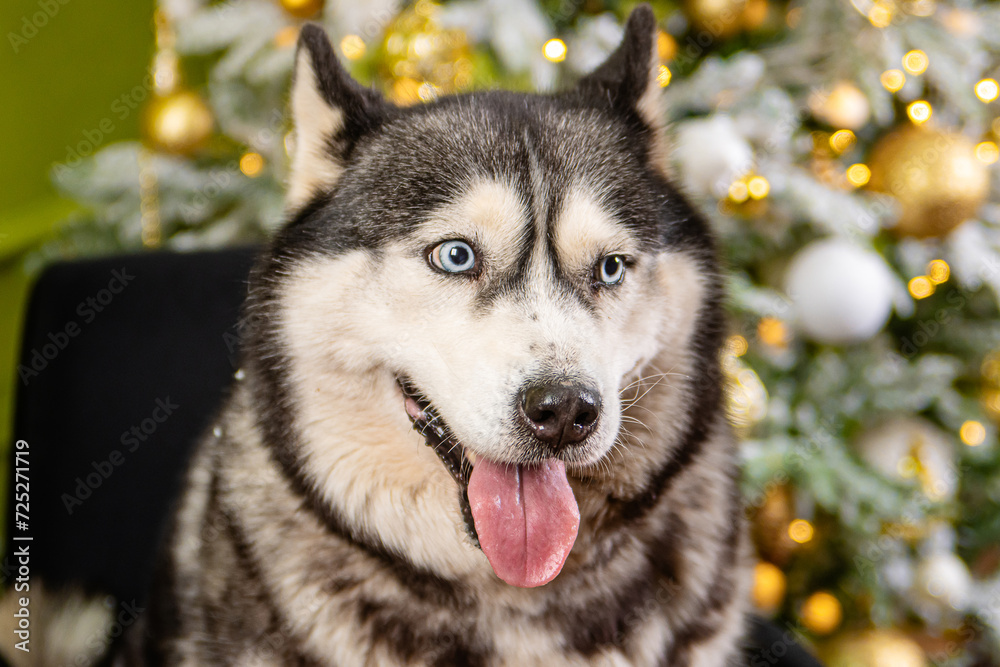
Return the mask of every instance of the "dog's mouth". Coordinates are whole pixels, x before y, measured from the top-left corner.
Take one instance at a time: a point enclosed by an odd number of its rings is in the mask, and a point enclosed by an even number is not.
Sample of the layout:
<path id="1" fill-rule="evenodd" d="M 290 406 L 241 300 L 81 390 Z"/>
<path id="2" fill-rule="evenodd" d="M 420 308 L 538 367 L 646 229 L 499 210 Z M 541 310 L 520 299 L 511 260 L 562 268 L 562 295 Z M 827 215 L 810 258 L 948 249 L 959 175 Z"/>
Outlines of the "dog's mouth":
<path id="1" fill-rule="evenodd" d="M 569 484 L 563 462 L 553 458 L 534 465 L 499 462 L 481 456 L 477 458 L 459 442 L 429 400 L 407 379 L 401 377 L 398 381 L 404 400 L 404 408 L 414 427 L 424 438 L 426 443 L 439 457 L 458 485 L 461 510 L 467 531 L 474 543 L 483 550 L 496 574 L 509 584 L 521 587 L 536 587 L 549 582 L 558 575 L 575 541 L 579 525 L 578 505 Z"/>

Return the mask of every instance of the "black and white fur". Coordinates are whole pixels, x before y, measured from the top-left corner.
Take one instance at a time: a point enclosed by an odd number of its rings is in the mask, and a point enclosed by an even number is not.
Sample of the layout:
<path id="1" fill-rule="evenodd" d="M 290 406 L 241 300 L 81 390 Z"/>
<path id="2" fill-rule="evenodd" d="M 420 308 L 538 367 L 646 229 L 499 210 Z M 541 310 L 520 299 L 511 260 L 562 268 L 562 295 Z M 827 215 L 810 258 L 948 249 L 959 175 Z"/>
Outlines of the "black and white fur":
<path id="1" fill-rule="evenodd" d="M 288 221 L 255 267 L 244 317 L 251 333 L 233 395 L 193 460 L 148 614 L 119 665 L 654 665 L 710 667 L 733 664 L 744 626 L 748 574 L 734 441 L 724 415 L 718 357 L 723 327 L 721 282 L 708 227 L 668 179 L 652 10 L 642 5 L 630 15 L 623 43 L 607 62 L 567 92 L 547 96 L 484 91 L 400 109 L 349 79 L 320 28 L 306 25 L 300 38 L 292 98 L 296 138 L 288 196 Z M 583 378 L 600 393 L 602 409 L 595 429 L 580 446 L 560 450 L 581 515 L 579 535 L 561 573 L 544 587 L 519 589 L 496 578 L 468 521 L 463 475 L 479 456 L 526 465 L 552 454 L 517 421 L 516 396 L 525 383 L 552 377 Z M 428 264 L 428 247 L 457 237 L 473 244 L 483 265 L 475 275 L 444 275 Z M 612 287 L 593 283 L 594 264 L 611 252 L 628 258 L 625 279 Z M 414 430 L 401 387 L 416 394 L 433 419 Z"/>

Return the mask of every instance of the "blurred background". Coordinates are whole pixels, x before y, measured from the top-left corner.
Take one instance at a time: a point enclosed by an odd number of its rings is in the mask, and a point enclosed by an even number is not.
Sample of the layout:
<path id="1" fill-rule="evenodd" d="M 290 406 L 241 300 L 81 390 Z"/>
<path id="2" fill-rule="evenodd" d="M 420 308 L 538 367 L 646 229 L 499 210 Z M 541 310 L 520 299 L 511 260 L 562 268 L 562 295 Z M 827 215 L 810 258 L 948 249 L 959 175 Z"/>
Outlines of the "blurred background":
<path id="1" fill-rule="evenodd" d="M 652 3 L 659 20 L 660 84 L 668 103 L 677 180 L 715 225 L 729 269 L 731 330 L 724 353 L 731 419 L 744 438 L 745 496 L 759 558 L 753 592 L 756 607 L 836 666 L 1000 665 L 1000 211 L 996 165 L 1000 152 L 1000 5 L 924 0 L 680 0 Z M 401 105 L 426 103 L 441 95 L 497 87 L 546 91 L 565 86 L 596 65 L 617 45 L 632 2 L 609 0 L 475 0 L 359 3 L 355 0 L 142 0 L 7 0 L 0 9 L 6 44 L 0 48 L 0 77 L 7 93 L 0 114 L 0 285 L 0 443 L 12 443 L 11 417 L 16 391 L 41 372 L 19 348 L 24 306 L 33 277 L 53 261 L 137 251 L 187 251 L 260 242 L 282 221 L 281 188 L 294 138 L 285 111 L 294 44 L 303 21 L 322 21 L 351 73 Z"/>

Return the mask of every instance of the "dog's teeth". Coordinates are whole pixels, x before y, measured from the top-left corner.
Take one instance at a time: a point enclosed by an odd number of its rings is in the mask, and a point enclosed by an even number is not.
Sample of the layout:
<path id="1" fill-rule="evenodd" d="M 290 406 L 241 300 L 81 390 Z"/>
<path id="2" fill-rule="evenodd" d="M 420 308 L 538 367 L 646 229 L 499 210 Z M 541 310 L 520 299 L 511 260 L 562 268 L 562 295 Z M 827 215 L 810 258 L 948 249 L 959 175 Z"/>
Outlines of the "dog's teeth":
<path id="1" fill-rule="evenodd" d="M 419 421 L 423 420 L 427 417 L 424 412 L 420 407 L 416 400 L 409 396 L 406 396 L 404 400 L 404 406 L 407 413 L 412 419 Z"/>

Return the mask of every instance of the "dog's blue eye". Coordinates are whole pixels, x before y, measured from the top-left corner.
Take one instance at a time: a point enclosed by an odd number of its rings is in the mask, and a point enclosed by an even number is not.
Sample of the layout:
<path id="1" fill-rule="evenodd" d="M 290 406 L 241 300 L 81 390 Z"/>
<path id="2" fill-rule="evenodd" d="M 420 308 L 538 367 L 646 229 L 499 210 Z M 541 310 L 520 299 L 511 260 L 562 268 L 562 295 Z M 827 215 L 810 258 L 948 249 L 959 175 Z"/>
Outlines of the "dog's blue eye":
<path id="1" fill-rule="evenodd" d="M 625 270 L 625 263 L 624 258 L 620 255 L 608 255 L 600 260 L 595 268 L 596 277 L 599 282 L 605 285 L 615 285 L 623 281 Z"/>
<path id="2" fill-rule="evenodd" d="M 476 257 L 472 248 L 468 243 L 458 240 L 452 240 L 440 244 L 432 249 L 429 255 L 429 260 L 434 267 L 449 273 L 462 273 L 472 271 L 476 266 Z"/>

